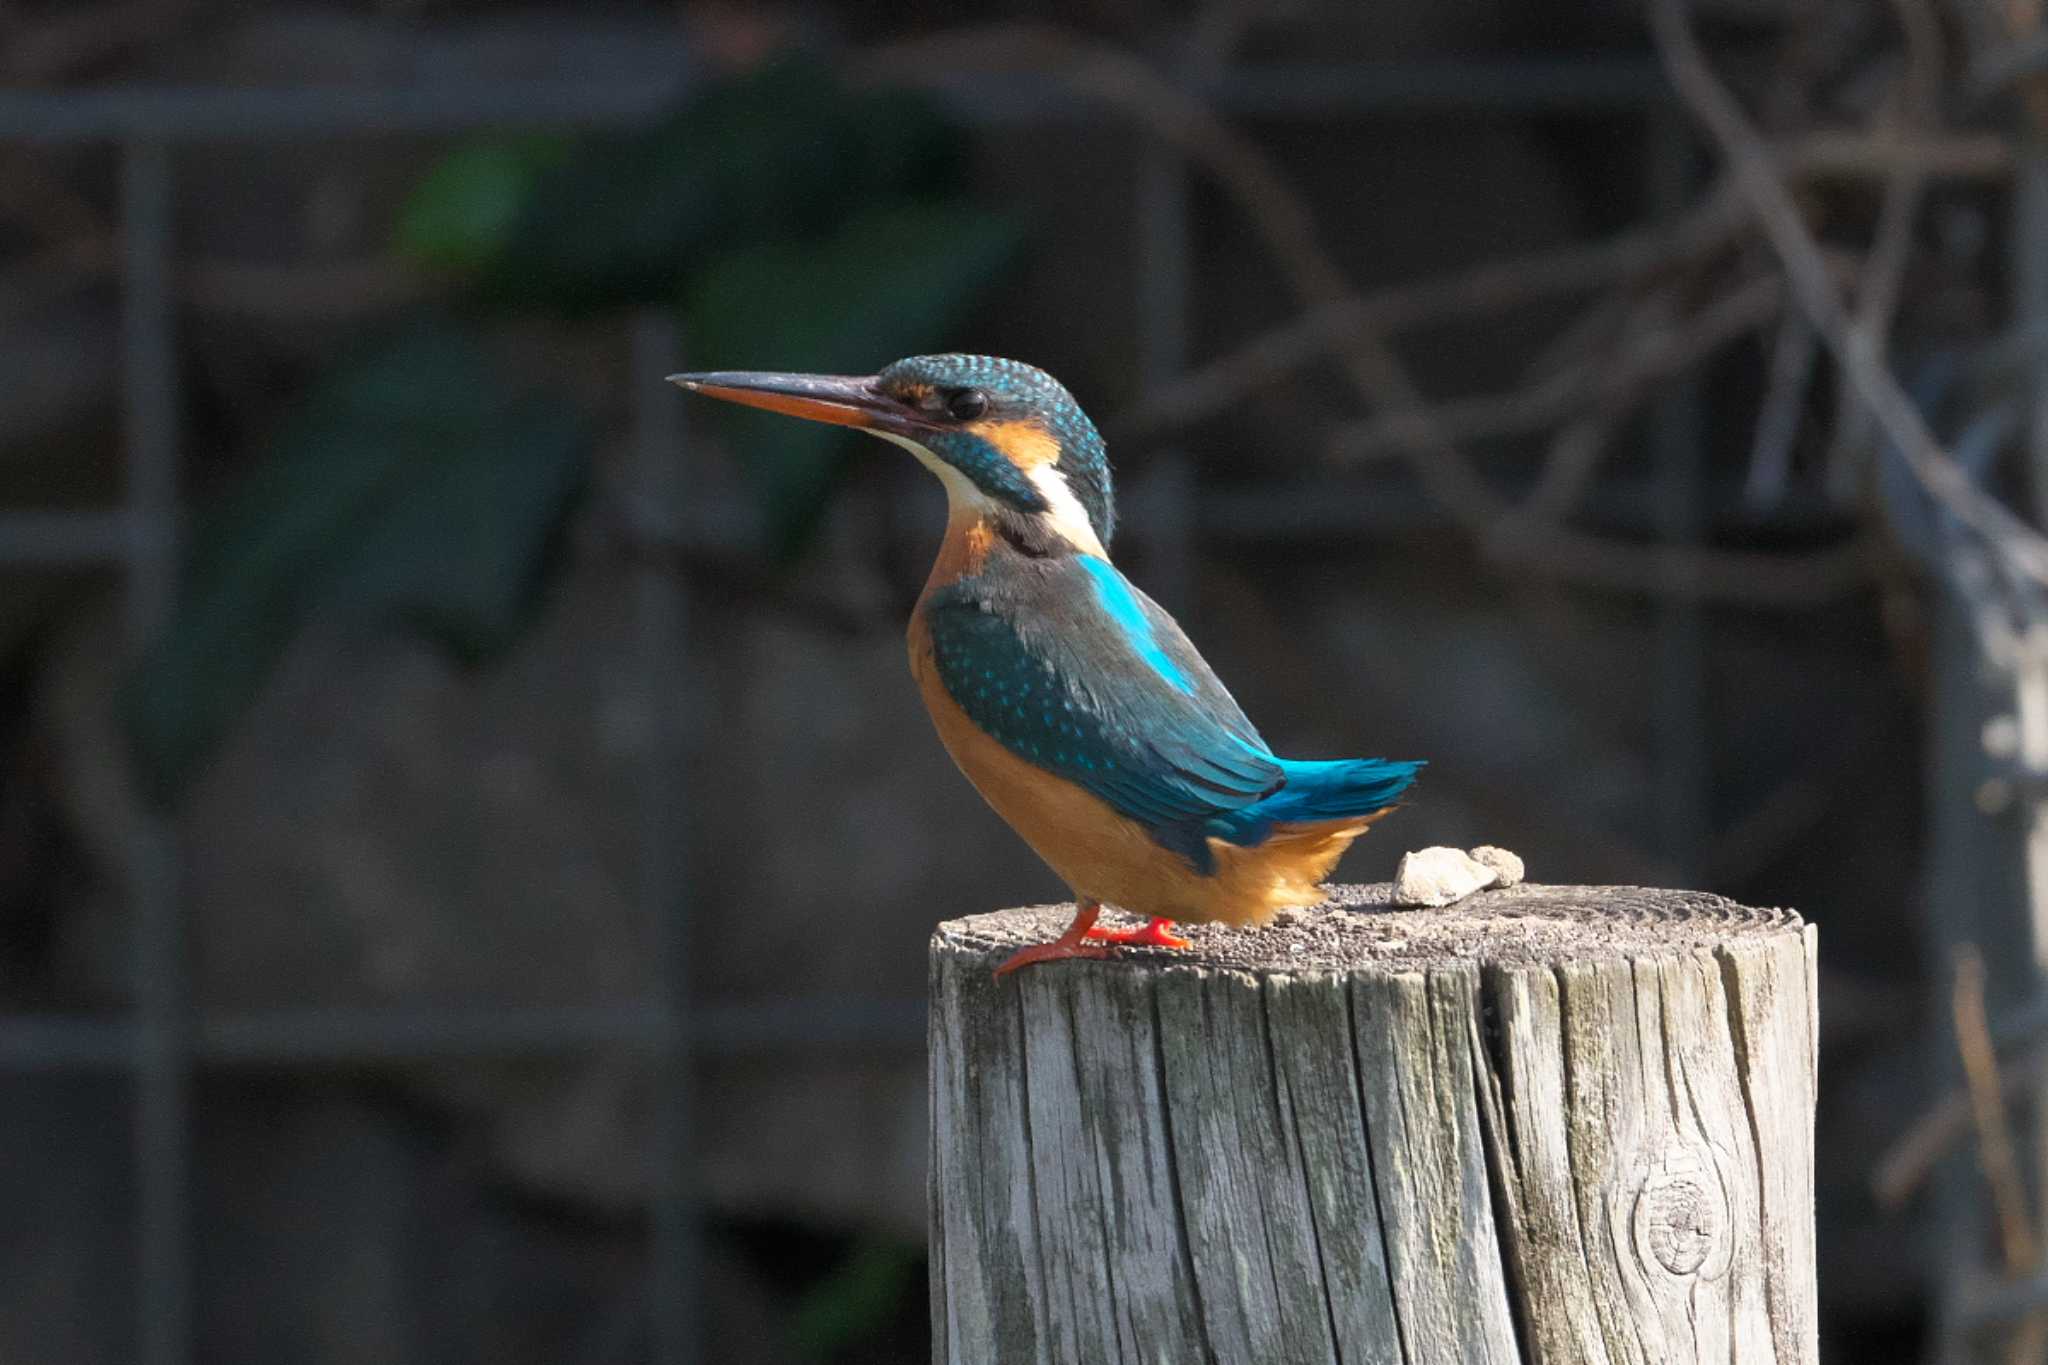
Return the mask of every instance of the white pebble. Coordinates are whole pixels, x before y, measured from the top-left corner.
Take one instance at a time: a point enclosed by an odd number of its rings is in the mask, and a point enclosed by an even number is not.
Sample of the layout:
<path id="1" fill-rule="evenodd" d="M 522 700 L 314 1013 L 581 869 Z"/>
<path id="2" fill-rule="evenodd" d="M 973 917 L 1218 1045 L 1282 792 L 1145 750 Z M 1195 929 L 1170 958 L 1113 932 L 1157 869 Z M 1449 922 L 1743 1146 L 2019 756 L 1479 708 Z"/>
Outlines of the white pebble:
<path id="1" fill-rule="evenodd" d="M 1439 846 L 1405 853 L 1398 868 L 1392 901 L 1396 906 L 1442 908 L 1494 884 L 1498 878 L 1495 869 L 1477 861 L 1458 848 Z"/>
<path id="2" fill-rule="evenodd" d="M 1475 861 L 1493 870 L 1496 874 L 1496 885 L 1500 887 L 1511 887 L 1521 883 L 1525 875 L 1524 862 L 1518 855 L 1506 849 L 1490 845 L 1471 848 L 1469 856 Z"/>

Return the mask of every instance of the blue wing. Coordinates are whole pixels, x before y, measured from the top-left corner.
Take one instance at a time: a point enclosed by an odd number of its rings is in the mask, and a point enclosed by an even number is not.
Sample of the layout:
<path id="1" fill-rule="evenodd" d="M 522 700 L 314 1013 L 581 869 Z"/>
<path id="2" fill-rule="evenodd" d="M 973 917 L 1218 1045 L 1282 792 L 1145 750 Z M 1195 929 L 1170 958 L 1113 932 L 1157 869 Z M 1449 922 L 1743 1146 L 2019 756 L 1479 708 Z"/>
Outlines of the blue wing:
<path id="1" fill-rule="evenodd" d="M 925 607 L 937 674 L 949 694 L 978 726 L 1017 756 L 1083 787 L 1205 872 L 1213 865 L 1209 836 L 1257 844 L 1278 820 L 1321 818 L 1384 806 L 1413 773 L 1412 765 L 1359 760 L 1342 763 L 1295 763 L 1276 757 L 1173 620 L 1104 561 L 1083 555 L 1010 562 L 937 591 Z M 1358 808 L 1356 798 L 1370 795 L 1374 804 Z M 1365 776 L 1371 791 L 1355 790 Z"/>

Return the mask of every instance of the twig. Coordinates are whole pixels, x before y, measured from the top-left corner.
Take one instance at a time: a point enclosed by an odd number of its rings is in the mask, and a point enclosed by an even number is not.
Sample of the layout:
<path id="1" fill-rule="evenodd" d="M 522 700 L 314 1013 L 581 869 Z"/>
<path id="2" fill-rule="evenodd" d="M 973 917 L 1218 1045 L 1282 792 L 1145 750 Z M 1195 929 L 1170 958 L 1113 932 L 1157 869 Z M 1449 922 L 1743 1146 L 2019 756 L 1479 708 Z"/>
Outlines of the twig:
<path id="1" fill-rule="evenodd" d="M 1979 1164 L 1990 1192 L 1997 1222 L 2006 1279 L 2015 1280 L 2032 1273 L 2039 1264 L 2041 1250 L 2014 1148 L 2012 1130 L 1985 1006 L 1984 990 L 1985 970 L 1981 956 L 1972 945 L 1957 949 L 1952 1006 L 1959 1050 L 1969 1091 L 1978 1144 Z M 2027 1316 L 2008 1343 L 2009 1359 L 2016 1365 L 2035 1365 L 2048 1341 L 2048 1320 L 2037 1313 Z"/>
<path id="2" fill-rule="evenodd" d="M 1871 1182 L 1874 1197 L 1885 1208 L 1901 1208 L 1925 1182 L 1938 1162 L 1971 1131 L 1973 1096 L 1965 1087 L 1948 1094 L 1918 1116 L 1888 1148 L 1872 1168 Z M 2048 1056 L 2035 1055 L 2016 1067 L 2004 1067 L 2001 1072 L 2001 1094 L 2008 1100 L 2017 1099 L 2048 1082 Z"/>
<path id="3" fill-rule="evenodd" d="M 1472 267 L 1449 275 L 1321 304 L 1204 365 L 1146 393 L 1136 405 L 1110 422 L 1111 434 L 1124 438 L 1151 437 L 1227 411 L 1251 392 L 1312 361 L 1358 332 L 1398 333 L 1417 324 L 1492 313 L 1616 281 L 1625 282 L 1730 241 L 1742 220 L 1742 203 L 1731 194 L 1710 197 L 1671 226 L 1632 231 L 1598 242 L 1572 245 Z"/>
<path id="4" fill-rule="evenodd" d="M 1618 429 L 1636 407 L 1636 394 L 1626 392 L 1605 395 L 1587 412 L 1560 427 L 1550 441 L 1533 485 L 1512 515 L 1554 522 L 1566 516 L 1582 497 Z"/>
<path id="5" fill-rule="evenodd" d="M 1713 303 L 1684 325 L 1639 333 L 1613 357 L 1602 357 L 1519 388 L 1438 405 L 1426 418 L 1443 438 L 1458 441 L 1505 436 L 1550 425 L 1570 417 L 1590 403 L 1621 398 L 1645 386 L 1688 370 L 1702 359 L 1767 322 L 1781 307 L 1783 285 L 1774 277 L 1758 277 Z M 1350 461 L 1401 451 L 1419 438 L 1421 414 L 1407 412 L 1341 427 L 1331 441 L 1331 454 Z"/>
<path id="6" fill-rule="evenodd" d="M 1767 391 L 1759 408 L 1744 495 L 1752 507 L 1768 507 L 1781 497 L 1789 475 L 1791 455 L 1800 427 L 1800 419 L 1816 357 L 1816 338 L 1811 323 L 1796 309 L 1785 310 L 1772 350 Z"/>
<path id="7" fill-rule="evenodd" d="M 2033 1269 L 2041 1251 L 2026 1205 L 2025 1191 L 2014 1150 L 2008 1112 L 1985 1007 L 1984 992 L 1985 970 L 1981 955 L 1972 945 L 1956 950 L 1952 1008 L 1957 1040 L 1979 1143 L 1979 1161 L 1994 1200 L 2003 1257 L 2008 1271 L 2017 1274 Z"/>
<path id="8" fill-rule="evenodd" d="M 1974 483 L 1933 437 L 1922 417 L 1885 368 L 1866 334 L 1852 326 L 1819 250 L 1751 125 L 1730 93 L 1709 68 L 1686 19 L 1683 0 L 1652 0 L 1650 15 L 1660 54 L 1674 86 L 1723 152 L 1780 261 L 1800 305 L 1888 439 L 1923 486 L 2018 576 L 2048 587 L 2048 542 Z"/>
<path id="9" fill-rule="evenodd" d="M 1633 281 L 1623 281 L 1583 309 L 1580 314 L 1535 351 L 1520 369 L 1525 380 L 1532 380 L 1556 373 L 1580 363 L 1603 347 L 1611 347 L 1633 313 L 1640 308 L 1639 286 Z"/>
<path id="10" fill-rule="evenodd" d="M 1912 243 L 1912 233 L 1928 179 L 1922 166 L 1903 161 L 1887 177 L 1872 249 L 1859 281 L 1855 323 L 1881 361 L 1885 353 Z M 1915 137 L 1932 129 L 1939 118 L 1938 101 L 1943 58 L 1939 22 L 1924 0 L 1891 0 L 1904 37 L 1907 57 L 1898 116 L 1891 128 Z M 1872 426 L 1869 410 L 1858 402 L 1846 377 L 1838 386 L 1832 440 L 1826 464 L 1826 488 L 1838 503 L 1853 499 L 1871 444 Z"/>
<path id="11" fill-rule="evenodd" d="M 1517 506 L 1514 516 L 1539 521 L 1560 521 L 1577 504 L 1616 431 L 1639 404 L 1637 394 L 1617 390 L 1597 399 L 1591 410 L 1562 426 L 1553 436 L 1530 491 Z M 1583 319 L 1569 331 L 1586 338 L 1604 332 L 1611 352 L 1627 348 L 1630 337 L 1669 330 L 1673 326 L 1680 300 L 1680 283 L 1666 283 L 1641 299 L 1617 289 L 1605 302 L 1615 309 L 1595 309 L 1593 318 Z M 1553 379 L 1584 368 L 1585 360 L 1532 367 L 1537 380 Z M 1567 348 L 1554 343 L 1549 356 L 1560 357 Z M 1591 352 L 1574 337 L 1569 348 Z"/>
<path id="12" fill-rule="evenodd" d="M 1903 166 L 1915 167 L 1933 179 L 1999 179 L 2010 173 L 2014 151 L 2004 138 L 1994 134 L 1954 133 L 1924 137 L 1877 138 L 1866 133 L 1835 130 L 1810 133 L 1793 142 L 1771 148 L 1770 155 L 1789 177 L 1814 180 L 1859 179 L 1888 175 Z"/>
<path id="13" fill-rule="evenodd" d="M 1496 562 L 1562 580 L 1624 594 L 1693 602 L 1734 602 L 1753 607 L 1805 610 L 1829 604 L 1860 588 L 1868 576 L 1873 542 L 1861 538 L 1836 548 L 1792 555 L 1679 546 L 1625 543 L 1510 517 L 1495 522 L 1481 542 L 1482 550 Z"/>

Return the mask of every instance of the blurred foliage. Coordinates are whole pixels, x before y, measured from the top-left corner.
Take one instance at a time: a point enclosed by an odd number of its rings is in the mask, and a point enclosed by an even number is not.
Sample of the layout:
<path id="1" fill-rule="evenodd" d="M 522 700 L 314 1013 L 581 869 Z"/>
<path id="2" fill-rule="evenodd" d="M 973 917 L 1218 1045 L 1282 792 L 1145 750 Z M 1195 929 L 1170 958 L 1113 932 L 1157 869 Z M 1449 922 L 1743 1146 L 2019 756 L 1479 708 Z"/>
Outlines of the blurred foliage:
<path id="1" fill-rule="evenodd" d="M 723 366 L 858 371 L 940 343 L 1015 253 L 1020 234 L 1009 220 L 974 206 L 962 191 L 962 137 L 927 99 L 902 92 L 851 92 L 819 62 L 791 58 L 710 88 L 649 130 L 578 137 L 486 137 L 456 148 L 423 176 L 398 217 L 394 249 L 454 283 L 463 318 L 433 318 L 318 382 L 286 434 L 196 534 L 186 592 L 171 629 L 130 680 L 126 707 L 149 781 L 160 799 L 172 800 L 250 702 L 300 625 L 314 612 L 347 612 L 407 622 L 471 661 L 505 647 L 527 614 L 548 563 L 546 550 L 584 478 L 590 423 L 567 398 L 523 392 L 489 360 L 488 329 L 503 315 L 583 317 L 623 308 L 682 307 L 693 353 Z M 850 442 L 844 434 L 793 422 L 734 422 L 730 429 L 759 502 L 766 543 L 783 558 L 799 553 L 816 525 Z"/>
<path id="2" fill-rule="evenodd" d="M 880 209 L 857 215 L 838 233 L 822 243 L 780 243 L 732 253 L 705 270 L 689 292 L 685 312 L 692 350 L 726 368 L 766 368 L 831 373 L 862 373 L 947 335 L 1013 254 L 1020 236 L 1012 220 L 968 205 L 941 202 Z M 704 414 L 719 423 L 759 501 L 765 534 L 774 553 L 785 558 L 799 552 L 817 525 L 852 441 L 844 430 L 721 404 Z"/>
<path id="3" fill-rule="evenodd" d="M 398 221 L 395 246 L 402 258 L 431 270 L 460 273 L 480 271 L 503 259 L 545 173 L 568 158 L 572 143 L 562 136 L 528 135 L 479 141 L 450 153 L 425 177 L 408 198 Z"/>
<path id="4" fill-rule="evenodd" d="M 496 175 L 462 170 L 479 154 L 461 153 L 427 180 L 407 209 L 407 219 L 437 224 L 475 223 L 478 236 L 461 244 L 442 237 L 400 244 L 422 263 L 467 262 L 466 283 L 479 300 L 502 307 L 577 315 L 675 297 L 697 273 L 716 266 L 718 252 L 766 241 L 800 239 L 832 231 L 846 216 L 878 203 L 948 196 L 960 186 L 961 137 L 927 99 L 904 91 L 849 92 L 828 67 L 808 58 L 784 58 L 741 80 L 719 84 L 650 130 L 592 137 L 545 169 L 502 149 L 492 163 L 504 168 Z M 534 168 L 531 191 L 503 234 L 495 198 L 514 166 Z"/>
<path id="5" fill-rule="evenodd" d="M 792 1310 L 789 1322 L 790 1343 L 798 1353 L 810 1359 L 825 1360 L 844 1348 L 874 1336 L 892 1317 L 917 1278 L 924 1249 L 899 1242 L 868 1242 L 855 1247 L 837 1269 L 809 1289 Z"/>
<path id="6" fill-rule="evenodd" d="M 314 611 L 367 619 L 409 621 L 471 660 L 485 657 L 511 642 L 534 600 L 556 531 L 586 476 L 590 443 L 585 420 L 565 398 L 523 391 L 500 373 L 473 339 L 447 327 L 424 325 L 407 331 L 326 378 L 262 462 L 197 526 L 184 590 L 172 629 L 141 660 L 122 697 L 146 783 L 158 799 L 173 798 L 253 699 L 303 620 Z"/>

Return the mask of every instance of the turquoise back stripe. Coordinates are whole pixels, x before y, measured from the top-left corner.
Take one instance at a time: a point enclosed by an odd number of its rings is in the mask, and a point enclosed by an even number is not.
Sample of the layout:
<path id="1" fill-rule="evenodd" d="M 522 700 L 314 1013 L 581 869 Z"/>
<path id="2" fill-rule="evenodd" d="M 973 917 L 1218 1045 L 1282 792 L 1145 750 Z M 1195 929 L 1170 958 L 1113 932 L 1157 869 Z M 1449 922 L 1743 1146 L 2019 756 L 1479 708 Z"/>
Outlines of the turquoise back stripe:
<path id="1" fill-rule="evenodd" d="M 1158 643 L 1150 622 L 1121 574 L 1108 562 L 1089 555 L 1079 555 L 1078 562 L 1091 574 L 1099 602 L 1123 631 L 1139 654 L 1161 677 L 1185 694 L 1194 693 L 1194 682 Z"/>

